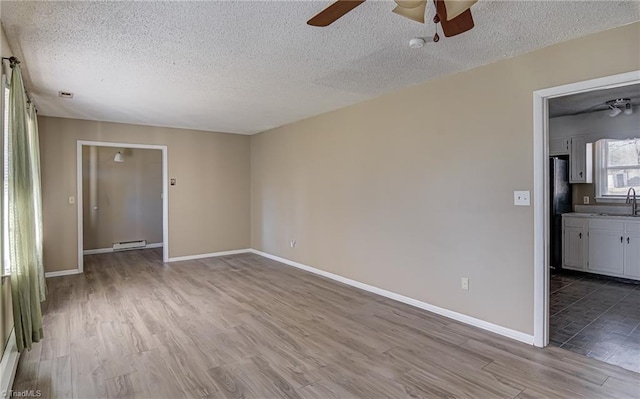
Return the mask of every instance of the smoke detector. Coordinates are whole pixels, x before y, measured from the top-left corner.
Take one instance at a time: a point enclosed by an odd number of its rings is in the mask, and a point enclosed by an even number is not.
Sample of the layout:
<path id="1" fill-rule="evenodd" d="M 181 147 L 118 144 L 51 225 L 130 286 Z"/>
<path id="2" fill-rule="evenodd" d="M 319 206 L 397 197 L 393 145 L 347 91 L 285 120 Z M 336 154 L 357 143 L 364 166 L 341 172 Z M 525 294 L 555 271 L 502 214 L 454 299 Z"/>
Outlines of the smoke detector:
<path id="1" fill-rule="evenodd" d="M 63 91 L 59 91 L 58 94 L 59 97 L 64 98 L 69 98 L 69 99 L 73 98 L 74 94 L 71 92 Z"/>
<path id="2" fill-rule="evenodd" d="M 416 49 L 421 48 L 427 43 L 435 43 L 439 41 L 439 36 L 437 33 L 432 37 L 416 37 L 412 38 L 409 42 L 409 47 L 412 48 Z"/>
<path id="3" fill-rule="evenodd" d="M 412 38 L 409 42 L 409 47 L 414 49 L 421 48 L 426 44 L 426 40 L 424 38 L 420 37 L 415 37 L 417 38 Z"/>

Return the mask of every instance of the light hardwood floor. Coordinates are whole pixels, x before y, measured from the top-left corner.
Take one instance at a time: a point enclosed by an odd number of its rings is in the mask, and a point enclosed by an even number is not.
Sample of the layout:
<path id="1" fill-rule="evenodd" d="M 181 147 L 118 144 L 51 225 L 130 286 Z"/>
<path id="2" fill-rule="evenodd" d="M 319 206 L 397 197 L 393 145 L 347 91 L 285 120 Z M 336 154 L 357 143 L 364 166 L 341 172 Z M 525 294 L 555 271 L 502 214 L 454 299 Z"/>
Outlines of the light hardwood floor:
<path id="1" fill-rule="evenodd" d="M 49 295 L 44 307 L 45 338 L 28 353 L 23 353 L 13 390 L 41 389 L 43 398 L 93 398 L 116 397 L 163 398 L 419 398 L 446 397 L 495 398 L 640 398 L 640 375 L 557 348 L 538 349 L 448 319 L 249 254 L 167 264 L 162 263 L 160 249 L 86 256 L 84 274 L 48 279 Z"/>

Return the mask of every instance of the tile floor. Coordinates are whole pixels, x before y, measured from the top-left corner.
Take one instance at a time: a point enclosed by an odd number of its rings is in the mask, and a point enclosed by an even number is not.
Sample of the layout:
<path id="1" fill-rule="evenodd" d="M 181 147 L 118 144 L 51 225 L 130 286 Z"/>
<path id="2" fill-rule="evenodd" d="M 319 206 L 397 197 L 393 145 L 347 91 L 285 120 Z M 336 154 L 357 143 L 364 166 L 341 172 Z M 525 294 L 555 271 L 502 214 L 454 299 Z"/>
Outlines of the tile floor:
<path id="1" fill-rule="evenodd" d="M 550 286 L 550 345 L 556 346 L 640 373 L 640 282 L 630 282 L 576 272 L 564 271 L 552 272 Z"/>

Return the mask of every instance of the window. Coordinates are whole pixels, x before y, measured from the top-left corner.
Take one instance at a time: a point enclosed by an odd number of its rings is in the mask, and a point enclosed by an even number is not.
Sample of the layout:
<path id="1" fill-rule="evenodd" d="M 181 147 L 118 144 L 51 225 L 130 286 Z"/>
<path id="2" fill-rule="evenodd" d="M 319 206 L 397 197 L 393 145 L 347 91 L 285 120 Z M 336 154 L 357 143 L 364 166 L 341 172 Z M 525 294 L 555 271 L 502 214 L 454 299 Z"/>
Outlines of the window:
<path id="1" fill-rule="evenodd" d="M 607 139 L 601 140 L 596 143 L 596 197 L 606 202 L 607 199 L 615 201 L 626 198 L 627 193 L 630 188 L 634 188 L 640 195 L 640 138 L 621 140 Z"/>

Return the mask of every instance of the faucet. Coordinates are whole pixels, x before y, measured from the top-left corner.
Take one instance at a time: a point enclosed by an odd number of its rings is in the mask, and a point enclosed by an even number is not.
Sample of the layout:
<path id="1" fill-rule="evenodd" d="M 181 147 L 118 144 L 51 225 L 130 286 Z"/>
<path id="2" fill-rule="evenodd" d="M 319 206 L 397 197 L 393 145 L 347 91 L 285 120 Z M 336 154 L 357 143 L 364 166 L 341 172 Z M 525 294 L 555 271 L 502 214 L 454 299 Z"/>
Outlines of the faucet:
<path id="1" fill-rule="evenodd" d="M 638 213 L 638 209 L 636 192 L 634 188 L 632 186 L 628 191 L 625 203 L 627 204 L 631 204 L 632 208 L 632 216 L 639 216 Z M 631 193 L 633 193 L 633 197 L 631 197 Z"/>

